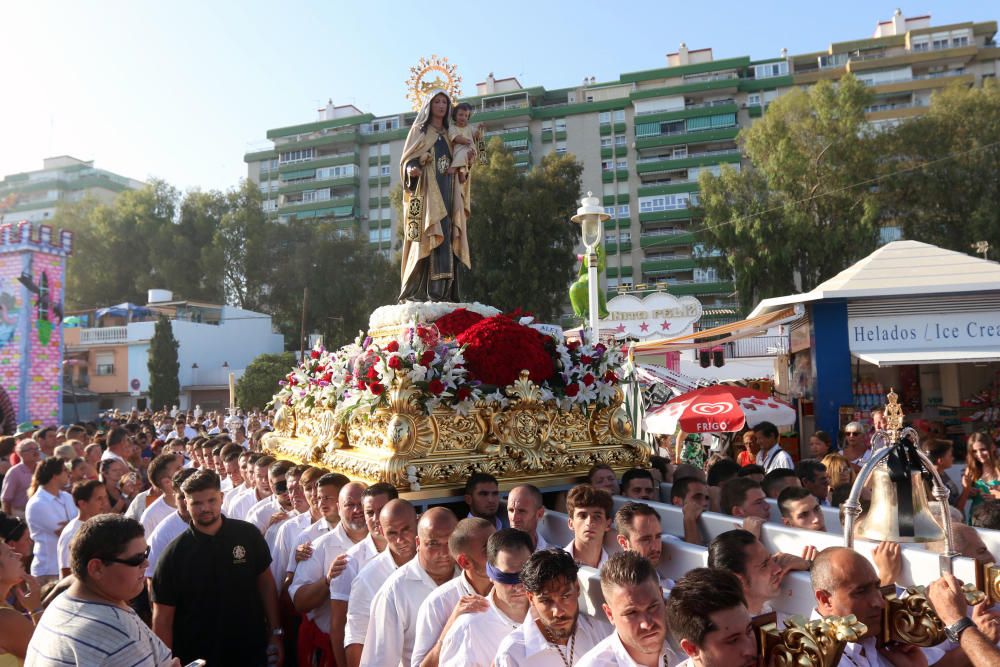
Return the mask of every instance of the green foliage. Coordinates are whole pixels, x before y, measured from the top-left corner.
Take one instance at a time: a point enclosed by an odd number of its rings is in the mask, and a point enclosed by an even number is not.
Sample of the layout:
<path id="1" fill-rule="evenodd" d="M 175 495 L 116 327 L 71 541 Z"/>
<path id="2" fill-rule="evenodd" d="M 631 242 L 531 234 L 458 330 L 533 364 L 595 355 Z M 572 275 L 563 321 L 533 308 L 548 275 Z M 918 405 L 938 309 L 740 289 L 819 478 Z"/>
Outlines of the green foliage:
<path id="1" fill-rule="evenodd" d="M 277 354 L 262 354 L 256 357 L 247 367 L 244 374 L 236 385 L 236 395 L 237 405 L 245 409 L 262 408 L 270 402 L 279 389 L 279 383 L 297 363 L 296 357 L 291 351 Z"/>
<path id="2" fill-rule="evenodd" d="M 701 204 L 704 214 L 703 242 L 722 251 L 724 257 L 718 261 L 724 274 L 733 276 L 744 307 L 750 308 L 757 300 L 794 291 L 807 291 L 876 248 L 881 222 L 879 199 L 871 187 L 855 186 L 878 176 L 881 138 L 867 129 L 863 110 L 870 100 L 870 92 L 850 74 L 836 84 L 822 80 L 807 91 L 795 90 L 773 101 L 762 119 L 740 134 L 744 151 L 753 166 L 739 172 L 725 168 L 718 178 L 706 172 L 701 179 Z"/>
<path id="3" fill-rule="evenodd" d="M 573 156 L 545 155 L 540 164 L 527 173 L 520 173 L 499 138 L 494 138 L 489 145 L 489 164 L 476 166 L 472 176 L 472 214 L 468 226 L 473 271 L 463 274 L 462 298 L 490 304 L 507 312 L 520 307 L 535 314 L 542 321 L 553 321 L 560 313 L 566 297 L 566 287 L 572 281 L 575 267 L 574 252 L 578 235 L 577 228 L 568 220 L 575 212 L 581 187 L 582 167 Z"/>
<path id="4" fill-rule="evenodd" d="M 1000 85 L 988 78 L 981 89 L 955 85 L 935 94 L 928 113 L 899 125 L 887 138 L 887 154 L 893 157 L 885 163 L 886 177 L 880 182 L 880 191 L 886 207 L 888 221 L 901 227 L 905 237 L 968 253 L 973 243 L 984 240 L 989 242 L 994 260 L 1000 247 L 1000 142 Z"/>
<path id="5" fill-rule="evenodd" d="M 178 398 L 180 393 L 178 352 L 179 344 L 173 335 L 171 321 L 161 314 L 154 328 L 154 333 L 149 345 L 148 369 L 150 378 L 149 389 L 150 403 L 153 409 L 167 408 L 178 403 Z"/>

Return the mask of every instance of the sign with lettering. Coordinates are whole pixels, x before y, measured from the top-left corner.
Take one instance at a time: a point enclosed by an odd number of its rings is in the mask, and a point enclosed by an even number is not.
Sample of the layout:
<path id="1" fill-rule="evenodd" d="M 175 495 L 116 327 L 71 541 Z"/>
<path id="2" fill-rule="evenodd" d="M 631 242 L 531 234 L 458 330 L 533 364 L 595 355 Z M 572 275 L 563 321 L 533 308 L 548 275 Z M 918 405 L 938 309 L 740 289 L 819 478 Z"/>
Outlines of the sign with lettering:
<path id="1" fill-rule="evenodd" d="M 848 318 L 848 334 L 850 349 L 856 352 L 866 352 L 913 349 L 942 349 L 992 347 L 1000 346 L 1000 312 L 994 311 L 937 314 L 932 311 L 926 314 L 879 317 L 866 317 Z"/>
<path id="2" fill-rule="evenodd" d="M 615 296 L 606 304 L 610 315 L 601 321 L 601 329 L 613 329 L 616 333 L 643 339 L 668 338 L 693 332 L 693 324 L 698 321 L 702 315 L 702 304 L 692 296 L 677 297 L 665 292 L 656 292 L 641 298 L 628 294 Z"/>

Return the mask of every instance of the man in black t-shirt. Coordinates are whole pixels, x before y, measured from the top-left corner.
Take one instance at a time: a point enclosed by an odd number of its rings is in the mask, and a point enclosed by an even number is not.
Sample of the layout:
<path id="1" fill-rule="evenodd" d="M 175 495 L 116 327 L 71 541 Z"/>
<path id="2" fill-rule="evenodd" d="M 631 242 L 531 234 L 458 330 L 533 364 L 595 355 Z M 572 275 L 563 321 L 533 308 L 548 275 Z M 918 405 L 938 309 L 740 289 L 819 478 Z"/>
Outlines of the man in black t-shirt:
<path id="1" fill-rule="evenodd" d="M 270 569 L 271 557 L 266 543 L 258 528 L 246 522 L 221 516 L 220 479 L 214 471 L 204 469 L 191 476 L 181 485 L 193 523 L 163 551 L 152 580 L 153 630 L 184 664 L 200 658 L 214 667 L 231 666 L 262 667 L 267 664 L 267 652 L 276 653 L 280 663 L 282 648 L 282 632 L 279 620 L 276 588 Z"/>

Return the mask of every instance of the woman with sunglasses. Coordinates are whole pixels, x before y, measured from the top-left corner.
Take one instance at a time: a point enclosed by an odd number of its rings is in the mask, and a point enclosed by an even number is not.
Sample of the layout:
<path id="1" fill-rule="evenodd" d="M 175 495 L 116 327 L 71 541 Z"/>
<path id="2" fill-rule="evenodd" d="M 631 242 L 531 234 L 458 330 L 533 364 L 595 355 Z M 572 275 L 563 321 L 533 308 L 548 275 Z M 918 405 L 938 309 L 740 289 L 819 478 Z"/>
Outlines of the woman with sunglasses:
<path id="1" fill-rule="evenodd" d="M 26 508 L 26 520 L 34 543 L 34 556 L 31 566 L 31 574 L 37 578 L 42 585 L 48 582 L 59 578 L 58 557 L 58 539 L 63 529 L 78 513 L 71 495 L 64 490 L 69 481 L 69 473 L 63 460 L 57 457 L 52 457 L 44 460 L 37 466 L 32 484 L 36 490 L 28 501 Z"/>
<path id="2" fill-rule="evenodd" d="M 160 667 L 179 667 L 180 663 L 172 657 L 170 650 L 148 627 L 129 606 L 128 601 L 139 595 L 145 585 L 145 570 L 149 551 L 141 524 L 119 515 L 101 514 L 84 523 L 71 544 L 70 561 L 74 580 L 67 590 L 53 600 L 44 613 L 27 648 L 29 663 L 40 665 L 106 665 L 109 657 L 114 656 L 115 664 L 139 664 Z"/>
<path id="3" fill-rule="evenodd" d="M 34 624 L 38 619 L 42 611 L 41 598 L 37 581 L 26 572 L 20 555 L 5 544 L 0 544 L 0 591 L 4 598 L 16 598 L 19 609 L 0 602 L 0 667 L 15 667 L 23 664 L 28 644 L 34 632 Z"/>
<path id="4" fill-rule="evenodd" d="M 843 455 L 848 461 L 856 472 L 866 463 L 871 456 L 871 452 L 864 428 L 860 422 L 853 421 L 846 425 L 843 432 Z"/>

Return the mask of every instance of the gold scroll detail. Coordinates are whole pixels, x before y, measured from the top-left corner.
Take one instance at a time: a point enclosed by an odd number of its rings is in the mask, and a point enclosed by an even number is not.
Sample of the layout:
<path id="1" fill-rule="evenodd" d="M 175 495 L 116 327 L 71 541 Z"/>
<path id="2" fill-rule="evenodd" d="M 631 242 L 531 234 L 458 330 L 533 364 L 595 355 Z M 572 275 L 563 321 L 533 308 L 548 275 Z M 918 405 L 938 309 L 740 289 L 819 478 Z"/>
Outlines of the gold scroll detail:
<path id="1" fill-rule="evenodd" d="M 801 617 L 794 616 L 786 620 L 784 629 L 777 629 L 776 616 L 773 612 L 754 621 L 758 632 L 758 643 L 761 655 L 766 656 L 764 661 L 777 667 L 837 667 L 847 643 L 858 641 L 869 629 L 857 620 L 855 616 L 839 617 L 830 617 L 808 621 Z"/>

